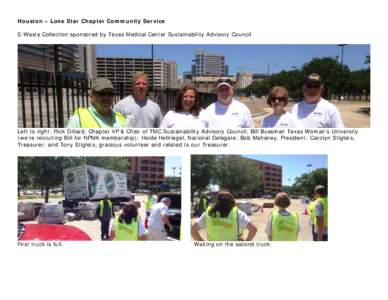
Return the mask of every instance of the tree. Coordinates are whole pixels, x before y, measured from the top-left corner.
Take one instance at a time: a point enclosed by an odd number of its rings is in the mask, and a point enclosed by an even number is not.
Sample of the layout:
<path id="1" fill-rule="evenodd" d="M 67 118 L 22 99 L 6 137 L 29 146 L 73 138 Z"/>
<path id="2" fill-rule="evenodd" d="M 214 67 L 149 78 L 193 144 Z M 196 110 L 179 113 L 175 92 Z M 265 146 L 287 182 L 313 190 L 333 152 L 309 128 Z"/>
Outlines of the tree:
<path id="1" fill-rule="evenodd" d="M 219 156 L 217 160 L 216 175 L 217 181 L 221 188 L 227 189 L 236 194 L 239 193 L 256 193 L 260 185 L 261 181 L 261 174 L 257 168 L 254 162 L 236 155 Z"/>
<path id="2" fill-rule="evenodd" d="M 304 77 L 305 76 L 312 73 L 318 73 L 322 78 L 325 88 L 324 97 L 330 96 L 331 92 L 338 92 L 342 93 L 346 84 L 349 80 L 350 76 L 350 71 L 347 65 L 341 65 L 336 59 L 329 57 L 324 58 L 315 58 L 308 63 L 304 64 L 301 71 Z"/>
<path id="3" fill-rule="evenodd" d="M 66 157 L 32 157 L 29 164 L 29 170 L 31 174 L 33 185 L 41 188 L 44 192 L 45 201 L 47 204 L 48 200 L 49 192 L 50 188 L 55 187 L 63 183 L 63 169 L 66 168 L 71 160 L 66 159 Z"/>
<path id="4" fill-rule="evenodd" d="M 327 168 L 319 168 L 309 173 L 305 173 L 300 176 L 301 177 L 296 177 L 294 185 L 292 186 L 292 190 L 293 194 L 305 195 L 311 197 L 312 197 L 314 192 L 314 188 L 318 185 L 322 185 L 326 187 L 327 191 L 328 189 L 328 172 Z"/>
<path id="5" fill-rule="evenodd" d="M 21 189 L 26 188 L 30 183 L 31 185 L 31 176 L 29 168 L 30 158 L 31 157 L 18 157 L 18 196 L 20 196 L 20 193 Z"/>
<path id="6" fill-rule="evenodd" d="M 209 185 L 210 183 L 214 182 L 215 176 L 215 170 L 216 156 L 212 155 L 191 155 L 191 194 L 194 195 L 194 192 L 201 191 L 205 190 Z"/>

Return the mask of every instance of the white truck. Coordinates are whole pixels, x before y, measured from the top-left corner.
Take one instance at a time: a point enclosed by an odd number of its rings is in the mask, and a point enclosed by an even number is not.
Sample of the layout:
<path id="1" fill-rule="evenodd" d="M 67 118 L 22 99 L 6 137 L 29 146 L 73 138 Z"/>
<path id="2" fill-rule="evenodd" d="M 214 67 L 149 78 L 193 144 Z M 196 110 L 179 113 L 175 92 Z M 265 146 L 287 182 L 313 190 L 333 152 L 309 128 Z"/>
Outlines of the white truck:
<path id="1" fill-rule="evenodd" d="M 71 208 L 76 207 L 79 202 L 90 201 L 98 201 L 102 199 L 107 195 L 111 201 L 118 205 L 122 202 L 127 201 L 132 198 L 131 194 L 128 190 L 127 185 L 127 175 L 124 173 L 88 165 L 82 165 L 76 167 L 68 168 L 63 170 L 64 182 L 64 189 L 65 197 L 64 206 Z"/>

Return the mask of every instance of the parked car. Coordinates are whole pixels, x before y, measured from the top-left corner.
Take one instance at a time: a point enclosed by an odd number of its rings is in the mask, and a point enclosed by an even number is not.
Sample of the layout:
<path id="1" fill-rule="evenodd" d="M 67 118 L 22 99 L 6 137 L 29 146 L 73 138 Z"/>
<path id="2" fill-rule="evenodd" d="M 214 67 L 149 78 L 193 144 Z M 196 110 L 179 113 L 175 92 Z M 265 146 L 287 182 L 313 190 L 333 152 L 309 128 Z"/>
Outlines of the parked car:
<path id="1" fill-rule="evenodd" d="M 82 241 L 91 240 L 88 234 L 76 227 L 68 225 L 46 224 L 26 224 L 18 223 L 18 240 L 22 240 L 29 241 L 27 240 L 40 241 Z"/>

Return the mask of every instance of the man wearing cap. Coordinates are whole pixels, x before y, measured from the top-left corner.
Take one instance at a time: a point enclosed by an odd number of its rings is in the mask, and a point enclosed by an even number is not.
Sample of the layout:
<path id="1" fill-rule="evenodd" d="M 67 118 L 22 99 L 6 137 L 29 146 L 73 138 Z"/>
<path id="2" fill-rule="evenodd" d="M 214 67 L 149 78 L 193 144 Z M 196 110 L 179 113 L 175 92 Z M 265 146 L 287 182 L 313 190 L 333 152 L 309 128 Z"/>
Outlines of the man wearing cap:
<path id="1" fill-rule="evenodd" d="M 217 81 L 217 95 L 218 97 L 217 101 L 207 107 L 204 113 L 204 118 L 206 122 L 210 128 L 221 128 L 250 128 L 255 126 L 252 119 L 251 114 L 247 106 L 235 99 L 233 97 L 234 90 L 232 81 L 228 78 L 222 78 Z"/>
<path id="2" fill-rule="evenodd" d="M 167 232 L 165 228 L 165 224 L 167 226 L 170 232 L 174 230 L 168 216 L 168 209 L 171 204 L 171 200 L 166 197 L 162 198 L 160 202 L 155 204 L 152 208 L 148 220 L 149 240 L 167 240 Z"/>
<path id="3" fill-rule="evenodd" d="M 162 121 L 162 114 L 159 105 L 147 98 L 148 86 L 148 78 L 146 74 L 142 72 L 136 72 L 132 77 L 132 86 L 133 94 L 123 99 L 117 103 L 114 107 L 114 111 L 121 113 L 126 119 L 126 127 L 145 128 L 158 128 Z"/>
<path id="4" fill-rule="evenodd" d="M 92 82 L 90 95 L 91 97 L 91 105 L 87 108 L 77 108 L 67 124 L 67 128 L 94 128 L 121 127 L 125 127 L 125 118 L 120 113 L 114 112 L 113 113 L 112 106 L 114 100 L 115 92 L 111 81 L 105 78 L 98 78 Z"/>
<path id="5" fill-rule="evenodd" d="M 340 113 L 337 107 L 328 101 L 322 98 L 321 96 L 324 87 L 321 78 L 318 74 L 314 73 L 305 77 L 303 88 L 304 99 L 293 106 L 291 113 L 296 117 L 302 127 L 307 128 L 343 128 L 344 126 Z"/>

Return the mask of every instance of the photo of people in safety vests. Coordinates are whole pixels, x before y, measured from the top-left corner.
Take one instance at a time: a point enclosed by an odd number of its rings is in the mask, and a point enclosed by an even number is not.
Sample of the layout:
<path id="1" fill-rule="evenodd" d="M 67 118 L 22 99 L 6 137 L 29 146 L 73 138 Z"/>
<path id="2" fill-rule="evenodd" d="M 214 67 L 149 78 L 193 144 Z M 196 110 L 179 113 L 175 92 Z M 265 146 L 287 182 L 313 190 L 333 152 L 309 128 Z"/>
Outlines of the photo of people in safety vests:
<path id="1" fill-rule="evenodd" d="M 191 155 L 191 240 L 200 241 L 328 241 L 328 180 L 327 155 Z"/>
<path id="2" fill-rule="evenodd" d="M 181 237 L 181 180 L 180 173 L 181 157 L 152 156 L 136 157 L 18 157 L 18 240 L 63 241 L 78 241 L 83 240 L 106 241 L 142 241 L 146 240 L 161 241 L 178 241 Z"/>

